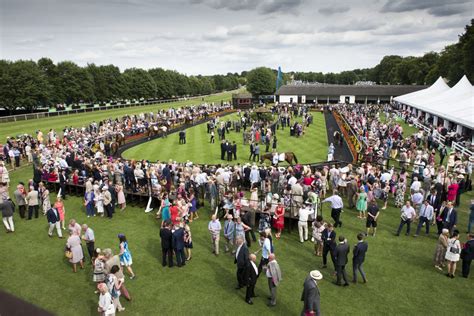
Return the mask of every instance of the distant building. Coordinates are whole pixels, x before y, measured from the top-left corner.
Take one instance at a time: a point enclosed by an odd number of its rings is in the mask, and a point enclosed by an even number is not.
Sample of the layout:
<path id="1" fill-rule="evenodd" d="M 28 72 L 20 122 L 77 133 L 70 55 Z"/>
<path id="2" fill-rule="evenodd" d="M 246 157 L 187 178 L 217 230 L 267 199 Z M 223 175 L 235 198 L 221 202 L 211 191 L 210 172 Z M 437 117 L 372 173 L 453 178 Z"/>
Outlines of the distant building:
<path id="1" fill-rule="evenodd" d="M 237 94 L 233 94 L 232 97 L 232 104 L 234 108 L 239 109 L 248 109 L 252 107 L 253 99 L 251 94 L 249 93 L 239 93 Z"/>
<path id="2" fill-rule="evenodd" d="M 275 101 L 282 103 L 297 103 L 301 104 L 308 103 L 328 104 L 343 103 L 347 103 L 351 104 L 358 103 L 364 104 L 369 103 L 388 103 L 395 97 L 420 90 L 426 88 L 426 86 L 416 85 L 365 85 L 361 84 L 357 85 L 316 84 L 315 84 L 292 84 L 283 86 L 276 92 Z"/>

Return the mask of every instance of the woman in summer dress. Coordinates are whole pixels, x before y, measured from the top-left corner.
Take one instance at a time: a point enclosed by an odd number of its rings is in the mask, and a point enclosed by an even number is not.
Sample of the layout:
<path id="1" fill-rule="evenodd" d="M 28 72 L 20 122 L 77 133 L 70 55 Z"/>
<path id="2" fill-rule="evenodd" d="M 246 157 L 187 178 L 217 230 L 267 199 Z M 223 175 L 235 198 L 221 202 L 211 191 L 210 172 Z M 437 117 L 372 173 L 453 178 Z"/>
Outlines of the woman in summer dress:
<path id="1" fill-rule="evenodd" d="M 129 273 L 131 274 L 130 279 L 134 279 L 135 275 L 131 267 L 133 263 L 131 252 L 129 251 L 128 244 L 126 237 L 124 234 L 120 234 L 119 233 L 118 238 L 120 242 L 119 248 L 120 246 L 120 254 L 119 252 L 120 261 L 121 265 L 126 267 Z"/>

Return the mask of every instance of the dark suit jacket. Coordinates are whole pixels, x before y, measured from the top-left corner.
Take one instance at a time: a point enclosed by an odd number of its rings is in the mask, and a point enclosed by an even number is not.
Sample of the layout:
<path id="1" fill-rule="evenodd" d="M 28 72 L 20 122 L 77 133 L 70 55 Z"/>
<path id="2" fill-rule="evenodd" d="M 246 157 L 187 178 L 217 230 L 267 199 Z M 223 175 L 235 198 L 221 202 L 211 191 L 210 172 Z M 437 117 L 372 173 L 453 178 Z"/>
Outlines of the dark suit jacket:
<path id="1" fill-rule="evenodd" d="M 450 215 L 449 220 L 449 227 L 452 227 L 457 224 L 457 211 L 453 208 Z M 444 208 L 444 209 L 441 215 L 440 215 L 443 220 L 443 222 L 447 222 L 447 218 L 449 211 L 449 209 L 448 208 Z"/>
<path id="2" fill-rule="evenodd" d="M 335 240 L 336 236 L 336 232 L 334 231 L 330 232 L 329 237 L 328 236 L 328 231 L 326 228 L 322 233 L 322 237 L 323 243 L 325 247 L 329 247 L 332 251 L 333 250 L 336 248 L 336 242 Z"/>
<path id="3" fill-rule="evenodd" d="M 439 210 L 440 206 L 441 206 L 441 202 L 440 195 L 438 194 L 435 195 L 434 203 L 432 203 L 432 194 L 431 194 L 427 196 L 427 200 L 429 201 L 430 205 L 432 205 L 434 209 L 435 210 Z"/>
<path id="4" fill-rule="evenodd" d="M 161 243 L 162 249 L 171 249 L 172 247 L 172 233 L 170 229 L 165 228 L 161 228 L 160 231 Z"/>
<path id="5" fill-rule="evenodd" d="M 238 269 L 242 269 L 246 268 L 249 263 L 249 254 L 248 247 L 244 244 L 243 244 L 239 252 L 237 257 L 234 261 L 237 265 Z"/>
<path id="6" fill-rule="evenodd" d="M 258 275 L 258 273 L 256 273 L 254 268 L 250 262 L 249 262 L 247 267 L 248 285 L 249 286 L 255 285 L 257 281 Z"/>
<path id="7" fill-rule="evenodd" d="M 173 248 L 177 250 L 181 250 L 184 249 L 184 230 L 183 228 L 179 228 L 172 233 L 172 240 Z"/>
<path id="8" fill-rule="evenodd" d="M 320 294 L 319 289 L 316 284 L 314 280 L 309 276 L 305 279 L 303 292 L 302 294 L 301 301 L 304 301 L 304 311 L 315 311 L 315 315 L 318 316 L 321 314 L 320 311 Z"/>
<path id="9" fill-rule="evenodd" d="M 67 177 L 61 173 L 60 175 L 59 173 L 59 181 L 61 185 L 66 184 L 67 182 Z"/>
<path id="10" fill-rule="evenodd" d="M 60 221 L 59 214 L 56 209 L 52 208 L 50 208 L 47 212 L 46 214 L 48 223 L 53 223 L 53 224 Z M 57 216 L 56 214 L 57 212 Z"/>
<path id="11" fill-rule="evenodd" d="M 347 264 L 348 260 L 348 255 L 350 251 L 349 245 L 346 241 L 346 243 L 339 243 L 336 248 L 335 251 L 335 264 L 339 266 L 342 266 Z"/>
<path id="12" fill-rule="evenodd" d="M 353 255 L 353 263 L 359 263 L 359 264 L 363 263 L 365 259 L 365 255 L 368 249 L 368 244 L 365 240 L 364 242 L 359 242 L 354 246 Z"/>
<path id="13" fill-rule="evenodd" d="M 461 256 L 463 259 L 464 260 L 474 260 L 474 240 L 470 240 L 466 242 L 464 248 L 462 249 Z"/>

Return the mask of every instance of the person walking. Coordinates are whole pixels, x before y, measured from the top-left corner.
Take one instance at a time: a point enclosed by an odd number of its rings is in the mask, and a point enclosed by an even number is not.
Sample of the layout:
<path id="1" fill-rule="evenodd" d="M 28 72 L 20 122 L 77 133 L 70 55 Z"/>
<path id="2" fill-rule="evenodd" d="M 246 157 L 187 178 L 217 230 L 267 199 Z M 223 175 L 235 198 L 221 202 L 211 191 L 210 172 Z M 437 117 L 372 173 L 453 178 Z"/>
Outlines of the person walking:
<path id="1" fill-rule="evenodd" d="M 57 210 L 59 214 L 60 224 L 63 230 L 65 230 L 65 209 L 64 204 L 61 197 L 58 196 L 54 204 L 54 208 L 57 209 Z"/>
<path id="2" fill-rule="evenodd" d="M 328 252 L 330 255 L 335 268 L 336 270 L 335 261 L 335 254 L 334 254 L 336 247 L 336 233 L 333 229 L 333 225 L 331 223 L 327 223 L 326 228 L 322 233 L 321 237 L 323 242 L 323 254 L 322 252 L 323 260 L 323 264 L 322 268 L 326 268 L 327 266 L 327 258 Z"/>
<path id="3" fill-rule="evenodd" d="M 426 231 L 426 235 L 429 235 L 430 226 L 432 222 L 434 215 L 434 207 L 429 204 L 429 200 L 425 200 L 423 204 L 420 209 L 419 215 L 419 219 L 415 235 L 413 236 L 415 237 L 419 236 L 420 231 L 423 225 L 424 223 L 425 225 Z"/>
<path id="4" fill-rule="evenodd" d="M 208 229 L 211 235 L 212 246 L 213 250 L 212 252 L 217 256 L 218 256 L 219 252 L 219 241 L 220 237 L 221 225 L 215 214 L 211 216 L 211 220 L 208 225 Z"/>
<path id="5" fill-rule="evenodd" d="M 15 206 L 14 206 L 13 202 L 9 199 L 7 199 L 0 203 L 0 211 L 2 215 L 3 224 L 4 224 L 7 233 L 11 233 L 15 231 L 15 229 L 13 219 L 13 215 Z"/>
<path id="6" fill-rule="evenodd" d="M 304 302 L 303 310 L 300 315 L 305 316 L 309 315 L 320 316 L 321 314 L 320 293 L 317 281 L 323 280 L 323 275 L 317 270 L 312 270 L 306 278 L 304 282 L 302 295 L 300 300 Z"/>
<path id="7" fill-rule="evenodd" d="M 235 223 L 233 220 L 233 215 L 228 213 L 227 218 L 227 219 L 224 223 L 224 230 L 225 248 L 225 252 L 229 252 L 230 250 L 233 254 L 233 247 L 235 235 Z"/>
<path id="8" fill-rule="evenodd" d="M 346 239 L 342 236 L 339 236 L 339 243 L 336 247 L 335 252 L 335 259 L 337 279 L 335 284 L 341 287 L 341 279 L 343 279 L 345 283 L 344 282 L 343 286 L 349 286 L 347 275 L 345 269 L 345 267 L 348 261 L 348 256 L 350 249 Z"/>
<path id="9" fill-rule="evenodd" d="M 52 234 L 55 227 L 59 238 L 63 238 L 62 233 L 62 231 L 60 225 L 60 216 L 58 210 L 55 208 L 51 208 L 46 212 L 46 217 L 48 221 L 49 227 L 48 233 L 49 237 L 52 237 Z"/>
<path id="10" fill-rule="evenodd" d="M 328 201 L 331 205 L 331 216 L 335 222 L 334 225 L 335 228 L 340 227 L 342 227 L 342 221 L 340 221 L 340 215 L 342 211 L 343 206 L 343 202 L 340 196 L 339 195 L 337 190 L 334 190 L 333 195 L 323 200 L 322 203 L 327 203 Z"/>
<path id="11" fill-rule="evenodd" d="M 120 261 L 121 266 L 125 266 L 130 274 L 131 274 L 130 278 L 131 280 L 135 278 L 135 275 L 132 269 L 132 266 L 133 262 L 131 253 L 129 250 L 128 246 L 128 242 L 125 235 L 123 234 L 118 234 L 118 238 L 120 243 L 119 245 L 120 251 L 119 253 Z"/>
<path id="12" fill-rule="evenodd" d="M 353 266 L 353 278 L 352 282 L 357 284 L 357 273 L 359 272 L 361 275 L 364 283 L 367 283 L 367 280 L 366 275 L 363 269 L 363 264 L 365 260 L 366 253 L 368 249 L 368 244 L 364 239 L 364 234 L 360 232 L 357 236 L 358 242 L 354 247 L 353 254 L 353 258 L 352 262 Z"/>
<path id="13" fill-rule="evenodd" d="M 240 289 L 247 285 L 246 275 L 247 267 L 249 263 L 249 252 L 243 236 L 237 236 L 236 239 L 236 247 L 237 245 L 234 262 L 237 266 L 237 270 L 236 272 L 238 285 L 237 285 L 236 289 Z"/>
<path id="14" fill-rule="evenodd" d="M 100 316 L 114 316 L 116 311 L 115 306 L 113 303 L 113 300 L 108 288 L 106 284 L 104 283 L 99 283 L 97 286 L 99 293 L 100 293 L 99 297 L 98 308 L 97 310 Z"/>
<path id="15" fill-rule="evenodd" d="M 268 306 L 271 307 L 276 306 L 277 289 L 282 279 L 280 267 L 277 261 L 276 260 L 275 256 L 273 253 L 269 255 L 269 261 L 267 266 L 266 275 L 268 282 L 270 294 Z"/>
<path id="16" fill-rule="evenodd" d="M 19 211 L 20 216 L 22 219 L 25 218 L 26 208 L 27 202 L 25 198 L 25 190 L 23 185 L 21 184 L 19 184 L 14 192 L 15 201 Z"/>
<path id="17" fill-rule="evenodd" d="M 375 237 L 377 228 L 377 223 L 378 217 L 380 213 L 379 208 L 375 199 L 370 201 L 367 211 L 366 230 L 366 236 L 368 236 L 371 227 L 373 229 L 372 236 Z"/>
<path id="18" fill-rule="evenodd" d="M 402 229 L 405 224 L 407 225 L 406 233 L 407 237 L 409 235 L 410 231 L 411 222 L 416 218 L 416 214 L 415 210 L 411 205 L 410 201 L 406 201 L 405 205 L 401 208 L 401 219 L 400 224 L 396 233 L 396 236 L 399 236 Z"/>
<path id="19" fill-rule="evenodd" d="M 449 239 L 448 240 L 448 244 L 446 253 L 445 258 L 448 262 L 448 272 L 446 275 L 451 278 L 455 277 L 456 266 L 458 261 L 459 261 L 460 257 L 461 248 L 459 240 L 459 232 L 455 231 L 454 231 L 451 238 Z"/>

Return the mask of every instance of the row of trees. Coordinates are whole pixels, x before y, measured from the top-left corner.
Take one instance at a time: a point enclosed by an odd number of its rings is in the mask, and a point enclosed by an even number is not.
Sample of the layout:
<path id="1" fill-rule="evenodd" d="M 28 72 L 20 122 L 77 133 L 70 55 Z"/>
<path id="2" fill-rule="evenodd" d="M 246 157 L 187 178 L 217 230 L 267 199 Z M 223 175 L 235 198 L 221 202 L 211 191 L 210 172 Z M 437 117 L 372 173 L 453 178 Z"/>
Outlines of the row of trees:
<path id="1" fill-rule="evenodd" d="M 189 96 L 209 94 L 222 91 L 236 89 L 245 82 L 237 73 L 224 75 L 202 76 L 186 76 L 175 71 L 158 68 L 147 70 L 132 68 L 121 72 L 118 67 L 112 65 L 98 66 L 94 64 L 90 64 L 85 67 L 81 67 L 74 63 L 69 61 L 60 62 L 56 64 L 49 58 L 41 58 L 38 62 L 22 60 L 13 62 L 0 59 L 0 107 L 10 110 L 21 108 L 33 110 L 40 106 L 49 106 L 61 103 L 71 104 L 81 102 L 104 102 L 112 100 L 128 99 L 153 98 L 165 99 L 175 97 Z"/>
<path id="2" fill-rule="evenodd" d="M 465 26 L 465 32 L 459 38 L 458 42 L 454 44 L 446 46 L 440 53 L 434 52 L 429 52 L 420 57 L 385 56 L 378 65 L 373 68 L 363 69 L 357 69 L 350 71 L 344 71 L 340 73 L 302 72 L 291 73 L 295 80 L 314 82 L 338 84 L 351 84 L 358 81 L 372 81 L 381 84 L 431 84 L 440 76 L 446 78 L 450 84 L 455 84 L 465 73 L 472 82 L 474 81 L 474 18 L 469 25 Z"/>

